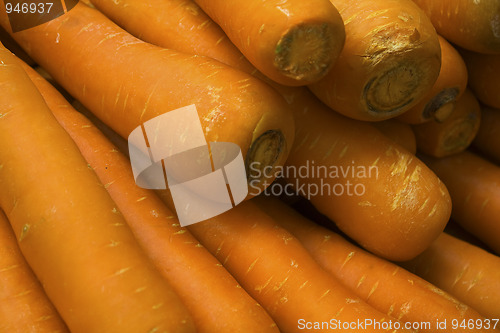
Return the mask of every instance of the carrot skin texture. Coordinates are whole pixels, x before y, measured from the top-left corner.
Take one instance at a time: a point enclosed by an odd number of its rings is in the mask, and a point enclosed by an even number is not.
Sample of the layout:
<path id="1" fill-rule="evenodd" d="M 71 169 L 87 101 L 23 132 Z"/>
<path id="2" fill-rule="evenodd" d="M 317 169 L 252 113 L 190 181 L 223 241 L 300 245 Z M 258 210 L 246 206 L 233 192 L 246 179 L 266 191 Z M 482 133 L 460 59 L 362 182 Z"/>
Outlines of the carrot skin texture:
<path id="1" fill-rule="evenodd" d="M 466 230 L 480 239 L 499 255 L 500 253 L 500 225 L 497 220 L 500 215 L 500 167 L 468 151 L 438 159 L 427 156 L 422 157 L 428 166 L 437 174 L 447 187 L 450 193 L 453 205 L 452 218 Z"/>
<path id="2" fill-rule="evenodd" d="M 417 148 L 415 134 L 411 126 L 396 119 L 389 119 L 384 121 L 372 123 L 374 127 L 381 131 L 384 135 L 388 137 L 394 142 L 400 145 L 413 154 L 416 154 Z"/>
<path id="3" fill-rule="evenodd" d="M 334 110 L 344 115 L 355 119 L 369 121 L 379 121 L 395 117 L 403 113 L 416 104 L 431 88 L 438 77 L 441 61 L 441 53 L 437 35 L 430 21 L 421 10 L 410 0 L 373 1 L 369 0 L 330 0 L 338 9 L 345 23 L 346 29 L 346 43 L 337 61 L 330 72 L 323 79 L 308 86 L 317 97 Z"/>
<path id="4" fill-rule="evenodd" d="M 500 110 L 482 106 L 481 113 L 482 120 L 477 134 L 473 142 L 473 146 L 486 155 L 491 160 L 500 165 Z"/>
<path id="5" fill-rule="evenodd" d="M 0 323 L 0 332 L 23 333 L 50 332 L 58 332 L 62 333 L 69 332 L 67 327 L 48 298 L 39 282 L 21 253 L 13 231 L 4 213 L 0 209 Z"/>
<path id="6" fill-rule="evenodd" d="M 479 129 L 481 121 L 481 109 L 479 103 L 472 92 L 467 89 L 461 97 L 456 101 L 454 110 L 444 121 L 440 122 L 434 120 L 421 124 L 413 126 L 417 142 L 417 149 L 421 152 L 436 157 L 443 157 L 458 153 L 468 148 L 474 139 Z"/>
<path id="7" fill-rule="evenodd" d="M 310 322 L 320 322 L 334 319 L 346 322 L 368 319 L 379 321 L 386 321 L 390 319 L 355 297 L 324 271 L 317 264 L 295 237 L 283 229 L 249 200 L 223 214 L 209 220 L 188 226 L 188 228 L 210 252 L 214 254 L 242 285 L 269 313 L 275 320 L 282 332 L 302 332 L 298 324 L 300 319 Z M 386 331 L 366 327 L 365 332 L 379 332 Z M 341 332 L 358 332 L 358 329 L 345 330 L 337 329 Z M 394 332 L 408 332 L 405 330 L 394 330 Z"/>
<path id="8" fill-rule="evenodd" d="M 26 71 L 41 93 L 57 120 L 71 136 L 84 156 L 116 203 L 139 243 L 165 279 L 170 283 L 186 305 L 193 317 L 198 332 L 219 332 L 223 330 L 234 332 L 276 332 L 277 328 L 269 316 L 237 283 L 234 279 L 206 249 L 184 228 L 180 227 L 179 222 L 174 215 L 153 192 L 136 186 L 128 159 L 120 153 L 90 121 L 71 107 L 67 101 L 47 82 L 30 68 L 25 66 Z"/>
<path id="9" fill-rule="evenodd" d="M 498 14 L 500 10 L 500 4 L 496 1 L 456 0 L 412 0 L 421 7 L 430 18 L 438 33 L 451 42 L 463 48 L 477 52 L 489 54 L 500 54 L 500 36 L 497 29 L 498 19 Z"/>
<path id="10" fill-rule="evenodd" d="M 3 48 L 0 52 L 0 81 L 8 99 L 2 98 L 0 104 L 0 142 L 9 143 L 0 146 L 0 205 L 9 219 L 24 256 L 43 286 L 48 296 L 72 332 L 112 332 L 162 330 L 176 329 L 180 332 L 193 332 L 194 328 L 189 313 L 179 298 L 149 262 L 135 240 L 115 205 L 66 132 L 60 127 L 37 90 L 15 57 Z"/>
<path id="11" fill-rule="evenodd" d="M 500 318 L 500 258 L 476 246 L 445 233 L 443 233 L 427 250 L 412 260 L 401 264 L 415 273 L 451 294 L 465 303 L 474 308 L 487 318 Z"/>
<path id="12" fill-rule="evenodd" d="M 184 54 L 155 46 L 137 39 L 117 26 L 97 10 L 80 3 L 68 13 L 45 24 L 12 34 L 16 41 L 70 93 L 104 122 L 125 138 L 143 122 L 172 110 L 192 104 L 196 105 L 206 140 L 210 142 L 219 141 L 236 143 L 240 148 L 245 159 L 249 150 L 260 151 L 252 143 L 262 146 L 268 142 L 257 140 L 270 131 L 277 133 L 280 139 L 274 149 L 268 151 L 272 165 L 282 165 L 293 141 L 293 118 L 281 96 L 263 82 L 212 59 Z M 6 30 L 11 31 L 6 20 L 6 14 L 2 13 L 1 22 Z"/>
<path id="13" fill-rule="evenodd" d="M 469 76 L 469 86 L 481 103 L 494 108 L 500 108 L 500 98 L 498 92 L 500 88 L 500 79 L 498 75 L 500 68 L 500 55 L 492 55 L 482 54 L 461 50 L 461 53 L 467 65 Z"/>
<path id="14" fill-rule="evenodd" d="M 430 327 L 422 327 L 419 332 L 439 332 L 435 322 L 445 320 L 450 323 L 454 319 L 459 321 L 480 320 L 485 319 L 474 310 L 423 279 L 401 268 L 395 264 L 368 253 L 345 239 L 338 234 L 314 223 L 275 198 L 260 196 L 253 201 L 283 227 L 297 237 L 321 267 L 331 274 L 347 288 L 363 300 L 381 312 L 399 321 L 407 323 L 431 323 Z M 459 327 L 454 331 L 464 333 L 473 331 Z M 490 331 L 477 329 L 476 333 Z"/>
<path id="15" fill-rule="evenodd" d="M 437 121 L 444 121 L 452 111 L 454 106 L 454 102 L 461 97 L 466 88 L 468 80 L 468 75 L 467 68 L 463 59 L 459 52 L 447 41 L 442 36 L 438 35 L 441 51 L 441 59 L 442 63 L 438 77 L 431 90 L 422 98 L 418 104 L 398 117 L 399 120 L 412 124 L 419 124 L 427 122 L 433 119 Z"/>
<path id="16" fill-rule="evenodd" d="M 294 86 L 310 84 L 317 81 L 326 75 L 337 59 L 344 45 L 345 37 L 344 23 L 336 8 L 327 0 L 312 0 L 305 2 L 298 0 L 274 1 L 256 0 L 195 0 L 198 5 L 223 29 L 229 38 L 255 67 L 271 79 L 281 84 Z"/>
<path id="17" fill-rule="evenodd" d="M 437 177 L 420 161 L 368 124 L 343 117 L 327 107 L 305 88 L 281 86 L 268 81 L 285 99 L 294 115 L 296 126 L 294 154 L 287 159 L 287 165 L 297 169 L 311 161 L 341 168 L 350 168 L 354 165 L 368 168 L 374 164 L 379 165 L 380 179 L 387 179 L 387 183 L 377 180 L 363 182 L 367 194 L 362 198 L 355 196 L 315 196 L 310 198 L 314 205 L 324 214 L 328 216 L 345 232 L 358 241 L 362 246 L 379 255 L 393 260 L 408 260 L 424 250 L 442 231 L 449 218 L 451 209 L 449 194 Z M 169 18 L 156 24 L 147 24 L 148 29 L 143 29 L 123 13 L 139 12 L 146 16 L 149 11 L 133 2 L 128 2 L 130 11 L 122 10 L 119 4 L 109 1 L 100 8 L 134 33 L 162 46 L 175 48 L 187 53 L 206 55 L 259 77 L 264 78 L 241 54 L 218 27 L 191 1 L 172 1 L 162 3 L 158 10 L 169 14 Z M 292 178 L 288 182 L 300 186 L 314 186 L 314 179 Z M 355 183 L 357 178 L 340 175 L 339 179 L 326 179 L 331 188 L 340 181 Z M 412 182 L 409 174 L 420 174 L 426 182 Z M 96 4 L 102 3 L 106 0 L 97 0 Z M 250 189 L 259 193 L 261 189 Z M 215 48 L 212 41 L 218 41 Z M 401 160 L 409 163 L 399 164 Z"/>

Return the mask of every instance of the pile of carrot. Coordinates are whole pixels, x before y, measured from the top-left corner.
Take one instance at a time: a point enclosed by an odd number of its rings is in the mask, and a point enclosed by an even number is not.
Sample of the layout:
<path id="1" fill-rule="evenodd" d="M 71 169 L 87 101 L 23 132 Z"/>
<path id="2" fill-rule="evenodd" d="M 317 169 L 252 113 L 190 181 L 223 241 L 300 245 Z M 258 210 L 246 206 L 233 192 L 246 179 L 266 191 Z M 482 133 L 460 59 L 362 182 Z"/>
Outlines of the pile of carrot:
<path id="1" fill-rule="evenodd" d="M 49 332 L 209 332 L 392 332 L 500 332 L 500 139 L 500 102 L 500 40 L 498 32 L 498 3 L 472 0 L 231 0 L 107 0 L 61 1 L 52 6 L 42 1 L 20 2 L 0 0 L 0 332 L 28 333 Z M 180 120 L 193 105 L 200 124 Z M 203 218 L 186 224 L 182 217 L 192 212 Z M 450 233 L 453 225 L 462 228 L 460 236 Z"/>

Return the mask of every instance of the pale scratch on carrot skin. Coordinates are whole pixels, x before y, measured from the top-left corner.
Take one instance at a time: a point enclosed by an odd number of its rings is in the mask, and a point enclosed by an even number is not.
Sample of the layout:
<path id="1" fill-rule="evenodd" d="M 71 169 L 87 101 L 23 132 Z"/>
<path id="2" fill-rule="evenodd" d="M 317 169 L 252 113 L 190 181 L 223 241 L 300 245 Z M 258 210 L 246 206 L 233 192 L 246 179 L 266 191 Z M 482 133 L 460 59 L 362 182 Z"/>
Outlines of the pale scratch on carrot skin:
<path id="1" fill-rule="evenodd" d="M 355 252 L 353 251 L 349 253 L 344 261 L 341 266 L 341 269 L 346 265 L 348 261 L 350 261 L 355 254 Z"/>
<path id="2" fill-rule="evenodd" d="M 360 287 L 363 282 L 365 281 L 366 277 L 366 275 L 363 275 L 358 282 L 356 286 L 356 289 Z"/>
<path id="3" fill-rule="evenodd" d="M 41 316 L 41 317 L 35 320 L 35 322 L 41 322 L 46 321 L 54 317 L 51 315 L 44 315 L 46 316 Z"/>
<path id="4" fill-rule="evenodd" d="M 110 187 L 115 181 L 111 181 L 111 182 L 105 184 L 104 187 L 106 189 Z"/>
<path id="5" fill-rule="evenodd" d="M 215 255 L 218 255 L 222 249 L 223 245 L 224 245 L 224 241 L 222 241 L 219 245 L 217 249 L 216 250 Z"/>
<path id="6" fill-rule="evenodd" d="M 245 274 L 247 274 L 252 270 L 259 259 L 258 257 L 257 259 L 252 262 L 248 268 Z"/>
<path id="7" fill-rule="evenodd" d="M 20 243 L 27 235 L 31 227 L 29 224 L 25 224 L 22 229 L 21 234 L 19 238 Z"/>
<path id="8" fill-rule="evenodd" d="M 294 152 L 298 151 L 298 149 L 304 145 L 307 141 L 309 137 L 309 133 L 307 133 L 302 140 L 298 145 L 295 145 Z"/>
<path id="9" fill-rule="evenodd" d="M 214 264 L 218 267 L 223 267 L 223 265 L 219 263 Z"/>
<path id="10" fill-rule="evenodd" d="M 330 147 L 325 155 L 324 154 L 323 160 L 325 160 L 332 154 L 335 147 L 338 141 L 337 141 L 333 143 Z"/>
<path id="11" fill-rule="evenodd" d="M 81 128 L 90 128 L 94 126 L 91 125 L 82 125 Z"/>
<path id="12" fill-rule="evenodd" d="M 319 141 L 321 137 L 321 132 L 311 144 L 310 144 L 308 149 L 310 150 L 314 148 L 315 148 L 315 147 Z"/>
<path id="13" fill-rule="evenodd" d="M 156 83 L 149 94 L 146 101 L 143 109 L 139 118 L 140 123 L 143 123 L 143 118 L 149 106 L 151 99 L 155 93 L 158 86 L 158 83 Z"/>
<path id="14" fill-rule="evenodd" d="M 409 313 L 411 306 L 411 302 L 407 302 L 403 304 L 402 305 L 400 308 L 400 313 L 398 317 L 396 318 L 399 320 L 401 320 L 401 318 Z"/>
<path id="15" fill-rule="evenodd" d="M 77 32 L 75 36 L 77 36 L 81 33 L 85 31 L 88 31 L 91 26 L 95 24 L 94 23 L 90 23 L 88 24 L 79 30 L 79 32 Z"/>
<path id="16" fill-rule="evenodd" d="M 273 287 L 273 291 L 277 291 L 280 290 L 287 281 L 289 278 L 289 276 L 288 276 L 276 286 Z"/>
<path id="17" fill-rule="evenodd" d="M 145 196 L 143 197 L 142 197 L 136 200 L 136 202 L 140 202 L 148 198 Z"/>
<path id="18" fill-rule="evenodd" d="M 29 294 L 33 292 L 33 290 L 30 289 L 23 291 L 13 296 L 16 297 L 21 297 Z"/>
<path id="19" fill-rule="evenodd" d="M 467 266 L 463 268 L 457 276 L 452 284 L 452 287 L 454 287 L 460 280 L 468 269 L 469 268 L 468 264 Z"/>
<path id="20" fill-rule="evenodd" d="M 400 271 L 400 267 L 396 267 L 392 274 L 392 276 L 394 276 Z"/>
<path id="21" fill-rule="evenodd" d="M 473 287 L 477 285 L 477 283 L 481 280 L 483 276 L 483 272 L 481 270 L 474 278 L 468 286 L 466 291 L 469 292 Z"/>
<path id="22" fill-rule="evenodd" d="M 102 43 L 106 41 L 122 34 L 123 33 L 113 33 L 108 35 L 107 35 L 99 41 L 100 42 L 96 44 L 96 47 L 100 46 Z"/>
<path id="23" fill-rule="evenodd" d="M 379 285 L 379 281 L 377 281 L 372 288 L 369 293 L 367 297 L 367 299 L 371 297 L 378 287 Z"/>
<path id="24" fill-rule="evenodd" d="M 483 211 L 489 202 L 490 200 L 490 198 L 488 198 L 484 200 L 479 211 L 479 215 L 481 215 Z"/>
<path id="25" fill-rule="evenodd" d="M 121 244 L 121 242 L 113 240 L 111 240 L 111 242 L 106 246 L 109 247 L 116 247 Z"/>
<path id="26" fill-rule="evenodd" d="M 371 202 L 367 201 L 361 201 L 363 202 L 359 202 L 358 205 L 358 206 L 365 207 L 370 207 L 374 206 Z"/>
<path id="27" fill-rule="evenodd" d="M 216 42 L 215 45 L 219 45 L 225 38 L 225 36 L 220 37 Z"/>
<path id="28" fill-rule="evenodd" d="M 439 205 L 435 204 L 428 215 L 428 217 L 432 217 L 436 213 L 438 206 Z"/>
<path id="29" fill-rule="evenodd" d="M 339 155 L 339 158 L 343 158 L 345 155 L 348 149 L 348 145 L 346 145 L 342 150 Z"/>
<path id="30" fill-rule="evenodd" d="M 223 261 L 222 264 L 225 265 L 227 264 L 227 262 L 231 256 L 231 253 L 229 253 Z"/>
<path id="31" fill-rule="evenodd" d="M 125 267 L 127 268 L 123 268 L 117 271 L 113 274 L 113 276 L 117 276 L 121 275 L 125 273 L 131 269 L 131 267 Z"/>
<path id="32" fill-rule="evenodd" d="M 9 266 L 2 269 L 0 269 L 0 273 L 3 272 L 19 267 L 19 265 L 18 264 L 14 264 L 14 265 Z"/>
<path id="33" fill-rule="evenodd" d="M 359 299 L 356 299 L 346 298 L 346 300 L 345 300 L 347 304 L 353 304 L 360 303 Z"/>
<path id="34" fill-rule="evenodd" d="M 157 304 L 152 306 L 152 309 L 155 310 L 159 309 L 160 308 L 164 305 L 163 303 L 159 303 Z"/>
<path id="35" fill-rule="evenodd" d="M 394 308 L 395 304 L 391 304 L 391 305 L 388 311 L 387 315 L 390 316 L 391 316 L 394 310 Z"/>
<path id="36" fill-rule="evenodd" d="M 426 198 L 424 202 L 421 206 L 418 211 L 420 213 L 424 210 L 427 205 L 429 201 L 429 198 Z"/>
<path id="37" fill-rule="evenodd" d="M 119 214 L 119 212 L 117 208 L 115 206 L 112 210 L 112 213 L 117 214 Z"/>
<path id="38" fill-rule="evenodd" d="M 265 284 L 260 286 L 256 286 L 254 289 L 258 292 L 261 293 L 263 289 L 265 289 L 269 284 L 273 278 L 273 276 L 271 276 L 265 283 Z"/>
<path id="39" fill-rule="evenodd" d="M 186 232 L 186 229 L 182 229 L 174 233 L 174 235 L 178 235 L 183 234 Z"/>
<path id="40" fill-rule="evenodd" d="M 306 280 L 298 289 L 299 290 L 303 289 L 308 283 L 310 281 Z"/>
<path id="41" fill-rule="evenodd" d="M 318 299 L 318 301 L 324 298 L 329 294 L 331 290 L 329 289 L 325 291 Z"/>
<path id="42" fill-rule="evenodd" d="M 207 20 L 205 21 L 199 25 L 198 24 L 197 29 L 201 29 L 200 30 L 204 28 L 206 26 L 210 24 L 211 20 Z"/>
<path id="43" fill-rule="evenodd" d="M 264 31 L 265 25 L 266 24 L 262 24 L 260 28 L 259 27 L 259 32 L 258 33 L 260 34 Z"/>

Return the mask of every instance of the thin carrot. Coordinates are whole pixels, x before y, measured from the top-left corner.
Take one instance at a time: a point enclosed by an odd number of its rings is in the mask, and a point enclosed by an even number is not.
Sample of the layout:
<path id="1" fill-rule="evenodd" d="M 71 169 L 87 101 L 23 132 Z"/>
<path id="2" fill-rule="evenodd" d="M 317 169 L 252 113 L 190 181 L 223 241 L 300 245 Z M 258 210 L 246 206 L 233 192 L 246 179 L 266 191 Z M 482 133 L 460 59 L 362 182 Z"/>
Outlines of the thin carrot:
<path id="1" fill-rule="evenodd" d="M 482 53 L 500 53 L 500 36 L 497 29 L 498 14 L 500 10 L 500 4 L 496 1 L 458 0 L 412 0 L 417 4 L 426 12 L 439 34 L 446 38 L 451 42 L 463 48 Z"/>
<path id="2" fill-rule="evenodd" d="M 437 121 L 444 121 L 451 113 L 454 107 L 454 103 L 464 92 L 466 88 L 468 79 L 467 68 L 463 59 L 459 52 L 447 41 L 442 36 L 438 35 L 441 51 L 441 55 L 442 63 L 438 78 L 432 88 L 422 100 L 415 106 L 398 117 L 399 120 L 412 124 L 418 124 L 430 121 L 434 119 Z"/>
<path id="3" fill-rule="evenodd" d="M 89 167 L 71 138 L 57 122 L 34 85 L 18 63 L 19 59 L 5 49 L 0 49 L 0 81 L 2 85 L 2 97 L 0 101 L 0 142 L 9 144 L 0 144 L 0 206 L 6 214 L 16 235 L 21 251 L 43 286 L 48 296 L 72 332 L 145 332 L 169 330 L 180 332 L 193 332 L 194 326 L 188 311 L 173 290 L 154 268 L 140 248 L 122 216 L 95 174 Z"/>
<path id="4" fill-rule="evenodd" d="M 0 323 L 0 331 L 14 333 L 70 332 L 48 298 L 39 282 L 26 262 L 18 246 L 15 236 L 7 219 L 3 212 L 0 209 Z"/>
<path id="5" fill-rule="evenodd" d="M 320 265 L 337 279 L 347 288 L 363 300 L 381 312 L 422 332 L 439 332 L 440 328 L 435 324 L 440 321 L 447 321 L 449 326 L 453 320 L 462 321 L 481 321 L 485 319 L 478 313 L 428 282 L 390 262 L 373 255 L 352 244 L 339 235 L 310 221 L 276 198 L 268 197 L 258 197 L 252 200 L 276 221 L 300 240 L 303 245 Z M 490 330 L 474 329 L 465 329 L 458 327 L 452 331 L 459 332 L 485 332 Z"/>
<path id="6" fill-rule="evenodd" d="M 345 23 L 346 35 L 345 46 L 333 68 L 324 78 L 309 86 L 315 95 L 334 110 L 352 118 L 369 121 L 388 119 L 404 113 L 419 102 L 430 90 L 438 77 L 441 63 L 441 53 L 437 35 L 430 21 L 420 9 L 410 0 L 387 0 L 383 1 L 361 0 L 330 0 L 338 9 Z"/>
<path id="7" fill-rule="evenodd" d="M 303 332 L 306 327 L 315 331 L 336 330 L 340 332 L 406 332 L 407 330 L 397 328 L 398 323 L 377 311 L 356 297 L 331 276 L 322 270 L 296 238 L 282 228 L 249 200 L 223 214 L 209 220 L 188 226 L 188 228 L 212 254 L 216 256 L 241 284 L 268 312 L 274 319 L 282 332 Z M 392 326 L 377 326 L 384 323 Z M 356 323 L 370 323 L 360 326 Z"/>
<path id="8" fill-rule="evenodd" d="M 378 168 L 379 178 L 374 177 L 369 181 L 363 178 L 361 186 L 367 192 L 361 197 L 350 195 L 308 195 L 309 199 L 324 214 L 328 216 L 345 232 L 369 250 L 387 258 L 398 260 L 408 260 L 424 250 L 442 231 L 449 218 L 451 208 L 449 196 L 445 187 L 433 173 L 412 154 L 402 149 L 368 124 L 343 117 L 329 109 L 305 88 L 287 87 L 270 82 L 284 97 L 294 114 L 296 126 L 296 137 L 293 154 L 289 156 L 286 166 L 296 170 L 310 166 L 312 162 L 348 172 L 346 174 L 338 173 L 336 177 L 322 180 L 331 189 L 338 183 L 357 184 L 359 180 L 349 172 L 358 168 L 366 170 L 373 166 Z M 160 46 L 177 48 L 195 54 L 208 55 L 246 72 L 261 76 L 226 38 L 224 32 L 202 12 L 190 1 L 165 0 L 162 6 L 154 8 L 160 12 L 167 12 L 172 19 L 151 24 L 142 33 L 140 24 L 133 25 L 135 12 L 142 17 L 150 12 L 134 2 L 130 2 L 129 16 L 125 16 L 116 3 L 108 0 L 107 14 L 113 16 L 123 25 L 130 21 L 129 28 L 144 37 L 157 36 L 150 42 L 157 42 Z M 314 189 L 321 180 L 296 176 L 290 173 L 287 185 Z M 258 188 L 250 188 L 258 194 L 262 191 Z"/>
<path id="9" fill-rule="evenodd" d="M 373 122 L 372 125 L 393 141 L 406 149 L 413 154 L 415 154 L 417 149 L 415 134 L 411 126 L 396 119 L 389 119 L 384 121 L 378 122 Z"/>
<path id="10" fill-rule="evenodd" d="M 193 317 L 198 332 L 277 332 L 276 325 L 265 311 L 240 287 L 236 281 L 220 264 L 185 228 L 180 227 L 179 222 L 172 213 L 152 191 L 140 188 L 135 183 L 129 160 L 86 118 L 78 112 L 47 82 L 30 68 L 25 66 L 26 71 L 41 93 L 57 120 L 70 135 L 117 205 L 138 241 L 164 278 L 169 282 L 185 304 Z"/>
<path id="11" fill-rule="evenodd" d="M 188 55 L 158 47 L 139 40 L 118 27 L 98 11 L 80 3 L 68 13 L 45 24 L 12 34 L 18 43 L 26 50 L 73 96 L 79 100 L 105 123 L 125 138 L 143 122 L 177 108 L 195 104 L 207 141 L 233 142 L 240 147 L 247 164 L 257 162 L 264 167 L 282 165 L 293 141 L 293 119 L 282 97 L 261 81 L 209 58 Z M 2 25 L 10 32 L 5 13 L 1 13 Z M 253 178 L 253 174 L 248 174 L 248 179 L 258 181 Z"/>
<path id="12" fill-rule="evenodd" d="M 479 103 L 472 92 L 467 89 L 462 96 L 456 101 L 454 111 L 443 122 L 433 121 L 413 126 L 417 142 L 417 147 L 419 151 L 437 157 L 443 157 L 458 153 L 468 148 L 478 132 L 481 121 L 481 111 Z"/>
<path id="13" fill-rule="evenodd" d="M 468 83 L 470 88 L 482 103 L 495 108 L 500 108 L 500 97 L 498 93 L 500 86 L 500 79 L 498 74 L 500 70 L 500 55 L 488 55 L 475 53 L 462 50 L 461 53 L 466 63 L 469 74 L 469 79 Z"/>
<path id="14" fill-rule="evenodd" d="M 426 163 L 440 178 L 444 182 L 450 193 L 453 205 L 452 218 L 465 229 L 487 244 L 490 248 L 500 255 L 500 225 L 497 220 L 500 215 L 500 167 L 468 151 L 438 159 L 429 157 L 422 157 Z"/>
<path id="15" fill-rule="evenodd" d="M 447 234 L 443 233 L 428 249 L 411 261 L 401 264 L 420 276 L 453 295 L 465 303 L 474 308 L 489 319 L 500 319 L 500 258 L 476 246 Z"/>
<path id="16" fill-rule="evenodd" d="M 481 123 L 477 134 L 473 142 L 473 146 L 486 155 L 493 161 L 498 164 L 500 164 L 500 110 L 487 107 L 483 107 L 481 110 Z"/>

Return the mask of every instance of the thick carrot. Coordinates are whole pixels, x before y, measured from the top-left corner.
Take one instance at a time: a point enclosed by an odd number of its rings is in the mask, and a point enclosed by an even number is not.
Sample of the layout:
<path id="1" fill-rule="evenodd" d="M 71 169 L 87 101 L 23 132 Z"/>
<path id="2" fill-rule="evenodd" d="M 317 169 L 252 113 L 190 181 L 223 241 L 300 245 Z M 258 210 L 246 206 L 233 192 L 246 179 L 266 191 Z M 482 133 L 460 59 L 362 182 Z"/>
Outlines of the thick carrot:
<path id="1" fill-rule="evenodd" d="M 223 29 L 229 38 L 255 67 L 274 81 L 286 85 L 306 85 L 317 81 L 326 75 L 337 59 L 343 47 L 345 39 L 344 23 L 336 8 L 327 0 L 310 0 L 306 2 L 299 0 L 275 0 L 271 1 L 259 0 L 194 0 L 198 5 Z"/>
<path id="2" fill-rule="evenodd" d="M 500 108 L 500 97 L 498 93 L 500 86 L 500 79 L 498 74 L 500 70 L 500 55 L 486 55 L 462 50 L 461 54 L 467 65 L 469 76 L 469 87 L 475 94 L 482 103 L 495 108 Z"/>
<path id="3" fill-rule="evenodd" d="M 500 167 L 468 151 L 438 159 L 429 157 L 423 157 L 427 165 L 437 174 L 447 187 L 450 193 L 453 205 L 452 216 L 457 223 L 484 242 L 498 254 L 500 254 L 500 225 L 497 220 L 500 215 Z"/>
<path id="4" fill-rule="evenodd" d="M 241 284 L 269 313 L 274 319 L 282 332 L 303 332 L 305 328 L 315 327 L 315 331 L 321 332 L 329 329 L 341 332 L 407 332 L 403 329 L 397 329 L 399 324 L 374 309 L 356 297 L 331 276 L 319 267 L 299 241 L 275 222 L 249 200 L 231 210 L 210 220 L 188 226 L 188 228 L 205 247 L 216 256 Z M 389 324 L 392 329 L 385 325 L 379 326 L 383 323 Z M 359 322 L 365 323 L 359 327 Z M 345 328 L 346 323 L 350 329 Z"/>
<path id="5" fill-rule="evenodd" d="M 473 142 L 473 146 L 488 156 L 488 158 L 500 165 L 500 110 L 486 107 L 481 108 L 481 123 L 477 134 Z"/>
<path id="6" fill-rule="evenodd" d="M 411 126 L 396 119 L 389 119 L 384 121 L 378 122 L 373 122 L 372 125 L 393 141 L 406 149 L 411 153 L 415 154 L 417 149 L 416 142 L 415 134 Z"/>
<path id="7" fill-rule="evenodd" d="M 428 282 L 388 261 L 384 260 L 369 253 L 352 244 L 337 234 L 310 221 L 276 198 L 268 197 L 258 197 L 253 200 L 277 222 L 297 237 L 321 267 L 331 274 L 350 290 L 363 300 L 381 312 L 402 322 L 408 323 L 409 327 L 417 329 L 421 332 L 439 332 L 440 328 L 435 324 L 440 321 L 447 321 L 449 326 L 453 320 L 462 321 L 468 321 L 485 320 L 478 313 Z M 465 329 L 458 327 L 453 332 L 485 332 L 490 330 L 472 329 Z"/>
<path id="8" fill-rule="evenodd" d="M 348 172 L 337 173 L 335 177 L 320 180 L 301 177 L 290 173 L 287 184 L 308 190 L 318 188 L 321 181 L 331 189 L 341 183 L 352 186 L 362 181 L 361 187 L 367 191 L 362 197 L 351 195 L 311 195 L 305 194 L 322 213 L 328 216 L 345 232 L 369 250 L 385 257 L 397 260 L 408 260 L 424 250 L 442 231 L 449 218 L 451 208 L 449 196 L 445 187 L 433 173 L 413 155 L 401 148 L 368 124 L 343 117 L 327 108 L 305 88 L 295 88 L 272 84 L 284 97 L 294 114 L 297 130 L 293 156 L 288 157 L 287 167 L 297 170 L 310 166 L 312 162 Z M 168 12 L 172 20 L 149 25 L 150 29 L 144 29 L 143 37 L 154 35 L 157 39 L 149 40 L 165 47 L 174 47 L 186 52 L 214 57 L 242 70 L 258 75 L 256 71 L 227 39 L 221 29 L 210 21 L 204 13 L 193 9 L 193 2 L 187 1 L 166 0 L 161 7 L 155 7 L 160 12 Z M 132 12 L 127 17 L 109 1 L 106 14 L 115 16 L 123 26 L 128 22 L 134 22 Z M 379 179 L 360 180 L 348 171 L 366 170 L 378 167 Z M 131 8 L 142 16 L 150 12 L 130 1 Z M 141 34 L 141 25 L 133 25 L 134 33 Z M 255 187 L 250 190 L 260 194 L 261 189 Z M 422 181 L 417 181 L 418 174 Z"/>
<path id="9" fill-rule="evenodd" d="M 14 56 L 5 49 L 0 49 L 0 80 L 3 92 L 0 102 L 0 143 L 0 177 L 0 206 L 6 214 L 13 228 L 24 256 L 43 286 L 48 296 L 72 332 L 143 332 L 175 330 L 179 332 L 192 332 L 194 328 L 190 315 L 178 296 L 152 265 L 137 243 L 122 216 L 95 174 L 89 167 L 71 138 L 56 121 L 39 93 Z"/>
<path id="10" fill-rule="evenodd" d="M 444 121 L 440 122 L 434 120 L 418 125 L 413 125 L 417 143 L 417 149 L 422 152 L 437 157 L 443 157 L 458 153 L 468 148 L 478 132 L 481 121 L 481 109 L 479 103 L 472 92 L 467 89 L 461 97 L 456 101 L 454 111 Z"/>
<path id="11" fill-rule="evenodd" d="M 441 55 L 442 63 L 438 78 L 432 88 L 422 100 L 415 106 L 398 117 L 399 120 L 412 124 L 418 124 L 430 121 L 434 119 L 437 121 L 444 121 L 451 113 L 454 107 L 454 102 L 462 95 L 466 88 L 468 79 L 467 68 L 463 59 L 459 52 L 447 41 L 442 36 L 438 35 L 441 49 Z"/>
<path id="12" fill-rule="evenodd" d="M 463 48 L 482 53 L 500 53 L 500 36 L 498 33 L 498 14 L 500 10 L 500 4 L 496 1 L 460 0 L 412 0 L 423 9 L 430 18 L 438 33 L 451 42 Z"/>
<path id="13" fill-rule="evenodd" d="M 370 121 L 392 118 L 407 111 L 429 92 L 438 77 L 441 61 L 441 53 L 437 35 L 430 21 L 420 9 L 410 0 L 387 0 L 383 1 L 363 0 L 330 0 L 338 9 L 345 23 L 346 35 L 346 42 L 338 60 L 330 71 L 324 78 L 309 86 L 315 95 L 334 110 L 352 118 Z"/>
<path id="14" fill-rule="evenodd" d="M 500 319 L 500 258 L 476 246 L 447 234 L 443 233 L 428 249 L 411 261 L 401 264 L 427 280 L 458 298 L 463 302 L 474 308 L 489 319 Z"/>
<path id="15" fill-rule="evenodd" d="M 68 13 L 45 24 L 12 34 L 18 43 L 30 53 L 63 87 L 103 121 L 125 138 L 143 122 L 177 108 L 195 104 L 207 141 L 233 142 L 240 147 L 247 164 L 254 162 L 266 167 L 283 164 L 293 140 L 293 118 L 281 96 L 267 85 L 248 75 L 208 58 L 188 55 L 158 47 L 141 41 L 124 31 L 99 12 L 83 4 L 79 4 Z M 6 15 L 2 13 L 2 24 L 9 31 Z M 252 174 L 248 174 L 249 181 L 253 180 L 257 183 Z"/>
<path id="16" fill-rule="evenodd" d="M 21 48 L 9 34 L 6 30 L 1 27 L 0 28 L 0 41 L 4 46 L 5 47 L 15 54 L 16 56 L 20 58 L 31 66 L 37 65 L 36 64 L 33 59 L 31 59 L 29 55 Z"/>
<path id="17" fill-rule="evenodd" d="M 178 221 L 173 214 L 152 191 L 140 188 L 135 184 L 130 162 L 90 121 L 77 111 L 47 82 L 30 68 L 26 66 L 26 71 L 39 90 L 58 121 L 70 135 L 117 205 L 138 241 L 157 268 L 173 287 L 186 305 L 193 317 L 198 332 L 277 332 L 276 325 L 269 316 L 238 284 L 235 280 L 220 264 L 185 228 L 181 228 Z"/>
<path id="18" fill-rule="evenodd" d="M 4 213 L 0 209 L 0 328 L 0 332 L 20 333 L 65 332 L 69 332 L 65 324 L 48 298 L 39 282 L 35 276 L 21 253 L 14 234 L 9 223 Z"/>

